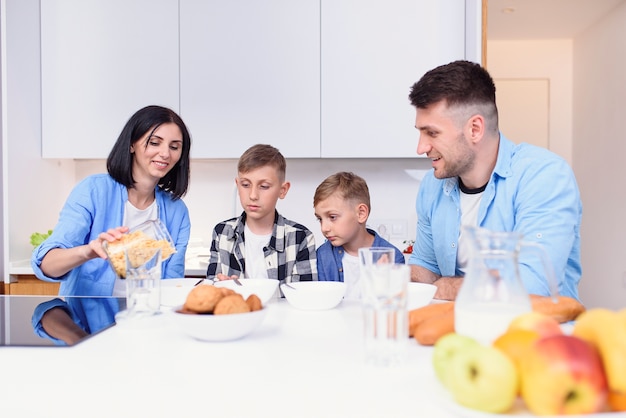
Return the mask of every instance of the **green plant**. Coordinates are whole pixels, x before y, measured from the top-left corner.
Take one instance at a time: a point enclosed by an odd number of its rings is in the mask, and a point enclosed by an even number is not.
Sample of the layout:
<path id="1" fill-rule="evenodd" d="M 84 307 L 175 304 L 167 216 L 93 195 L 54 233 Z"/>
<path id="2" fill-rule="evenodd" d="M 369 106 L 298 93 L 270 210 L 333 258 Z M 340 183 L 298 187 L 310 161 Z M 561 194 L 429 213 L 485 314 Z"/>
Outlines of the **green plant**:
<path id="1" fill-rule="evenodd" d="M 37 247 L 38 246 L 44 241 L 52 234 L 53 230 L 48 230 L 48 232 L 47 233 L 43 233 L 35 232 L 30 236 L 30 242 L 33 247 Z"/>

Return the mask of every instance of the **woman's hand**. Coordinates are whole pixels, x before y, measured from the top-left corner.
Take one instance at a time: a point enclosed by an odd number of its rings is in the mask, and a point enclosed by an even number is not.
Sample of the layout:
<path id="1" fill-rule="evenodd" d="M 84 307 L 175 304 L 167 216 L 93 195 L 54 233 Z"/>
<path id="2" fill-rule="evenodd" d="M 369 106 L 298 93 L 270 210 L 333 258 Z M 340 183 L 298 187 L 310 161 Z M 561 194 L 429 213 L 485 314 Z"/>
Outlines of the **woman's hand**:
<path id="1" fill-rule="evenodd" d="M 86 244 L 70 248 L 52 248 L 43 258 L 40 266 L 42 271 L 46 276 L 54 278 L 60 278 L 74 268 L 81 265 L 86 262 L 97 257 L 106 259 L 107 255 L 102 246 L 104 241 L 112 242 L 122 237 L 123 234 L 127 232 L 129 228 L 125 226 L 120 226 L 99 234 L 97 238 Z"/>
<path id="2" fill-rule="evenodd" d="M 103 247 L 104 241 L 111 242 L 115 241 L 119 239 L 127 232 L 128 232 L 129 228 L 125 226 L 119 226 L 121 227 L 112 228 L 106 231 L 99 234 L 97 238 L 89 242 L 88 246 L 91 252 L 97 256 L 101 258 L 106 259 L 107 255 Z"/>

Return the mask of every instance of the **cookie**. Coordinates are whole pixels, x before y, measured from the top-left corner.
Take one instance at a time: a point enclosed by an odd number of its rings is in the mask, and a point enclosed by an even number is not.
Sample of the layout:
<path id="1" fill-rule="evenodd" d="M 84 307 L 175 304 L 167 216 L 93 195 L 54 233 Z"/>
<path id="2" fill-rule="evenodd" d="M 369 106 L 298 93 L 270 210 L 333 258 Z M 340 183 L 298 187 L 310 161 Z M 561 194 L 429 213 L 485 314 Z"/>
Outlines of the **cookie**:
<path id="1" fill-rule="evenodd" d="M 217 303 L 224 297 L 221 291 L 214 286 L 206 284 L 201 284 L 194 287 L 189 293 L 184 304 L 184 308 L 198 313 L 209 313 L 213 312 Z"/>
<path id="2" fill-rule="evenodd" d="M 255 311 L 263 309 L 262 308 L 262 303 L 260 299 L 257 295 L 253 294 L 250 294 L 246 300 L 246 303 L 249 307 L 251 311 Z"/>
<path id="3" fill-rule="evenodd" d="M 223 296 L 228 296 L 236 293 L 235 291 L 229 288 L 223 287 L 221 287 L 220 290 L 221 291 Z"/>
<path id="4" fill-rule="evenodd" d="M 246 302 L 240 294 L 235 293 L 231 295 L 225 296 L 217 303 L 213 312 L 215 315 L 226 314 L 243 313 L 250 312 L 250 308 Z"/>

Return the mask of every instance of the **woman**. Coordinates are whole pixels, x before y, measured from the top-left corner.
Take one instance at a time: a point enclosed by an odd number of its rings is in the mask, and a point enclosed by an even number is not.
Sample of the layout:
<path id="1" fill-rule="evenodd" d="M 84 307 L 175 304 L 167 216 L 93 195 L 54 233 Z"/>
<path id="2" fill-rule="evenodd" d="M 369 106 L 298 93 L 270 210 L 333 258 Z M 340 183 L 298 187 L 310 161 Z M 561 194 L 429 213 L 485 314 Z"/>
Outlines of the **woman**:
<path id="1" fill-rule="evenodd" d="M 166 226 L 176 246 L 176 253 L 162 264 L 163 278 L 184 277 L 184 259 L 190 232 L 190 221 L 187 207 L 181 199 L 188 189 L 190 166 L 189 158 L 191 142 L 190 134 L 181 118 L 172 110 L 158 106 L 147 106 L 134 114 L 125 125 L 107 159 L 107 174 L 98 174 L 87 177 L 74 188 L 61 211 L 59 220 L 51 236 L 34 250 L 31 263 L 37 277 L 45 281 L 61 281 L 59 295 L 102 296 L 125 296 L 125 286 L 109 265 L 102 244 L 119 239 L 128 229 L 148 220 L 158 219 Z"/>

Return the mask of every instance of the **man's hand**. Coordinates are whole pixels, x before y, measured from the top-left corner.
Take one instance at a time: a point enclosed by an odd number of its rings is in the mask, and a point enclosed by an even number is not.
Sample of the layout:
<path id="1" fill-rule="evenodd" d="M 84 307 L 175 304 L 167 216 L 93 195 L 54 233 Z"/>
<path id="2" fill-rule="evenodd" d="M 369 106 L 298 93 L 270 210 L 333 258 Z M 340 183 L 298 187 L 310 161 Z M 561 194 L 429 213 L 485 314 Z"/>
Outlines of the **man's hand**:
<path id="1" fill-rule="evenodd" d="M 432 284 L 438 287 L 433 299 L 446 300 L 455 300 L 461 285 L 463 281 L 462 277 L 443 277 L 423 267 L 415 265 L 411 265 L 411 281 Z"/>
<path id="2" fill-rule="evenodd" d="M 434 296 L 434 299 L 447 300 L 455 300 L 458 294 L 460 287 L 463 282 L 463 277 L 442 277 L 438 279 L 433 283 L 436 287 L 437 285 L 437 290 Z"/>

